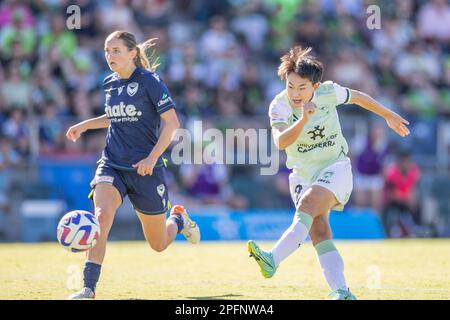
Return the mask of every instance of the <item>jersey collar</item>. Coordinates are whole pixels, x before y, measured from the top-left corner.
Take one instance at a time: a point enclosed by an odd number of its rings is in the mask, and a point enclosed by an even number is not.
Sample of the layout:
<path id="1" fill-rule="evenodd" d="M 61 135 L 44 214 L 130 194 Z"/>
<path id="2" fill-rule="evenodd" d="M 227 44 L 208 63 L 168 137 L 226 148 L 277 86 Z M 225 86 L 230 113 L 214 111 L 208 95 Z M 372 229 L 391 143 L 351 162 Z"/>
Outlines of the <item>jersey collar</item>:
<path id="1" fill-rule="evenodd" d="M 129 81 L 134 78 L 135 74 L 136 75 L 140 68 L 138 67 L 136 67 L 132 73 L 129 77 L 129 78 L 124 79 L 120 78 L 120 76 L 116 73 L 115 72 L 116 77 L 119 81 L 124 83 Z"/>

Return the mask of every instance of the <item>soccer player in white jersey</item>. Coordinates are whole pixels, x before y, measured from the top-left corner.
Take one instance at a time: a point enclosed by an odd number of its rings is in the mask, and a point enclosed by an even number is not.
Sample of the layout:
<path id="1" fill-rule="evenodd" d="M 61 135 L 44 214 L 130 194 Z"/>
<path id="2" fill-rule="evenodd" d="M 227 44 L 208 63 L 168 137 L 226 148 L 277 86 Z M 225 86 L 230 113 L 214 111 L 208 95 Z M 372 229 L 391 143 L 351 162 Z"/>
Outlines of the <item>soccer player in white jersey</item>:
<path id="1" fill-rule="evenodd" d="M 286 166 L 293 171 L 289 177 L 290 191 L 296 210 L 293 222 L 270 251 L 263 251 L 252 239 L 248 243 L 248 251 L 258 264 L 264 277 L 269 279 L 273 276 L 281 262 L 301 246 L 309 235 L 316 250 L 323 273 L 332 291 L 331 298 L 338 300 L 351 300 L 356 298 L 350 291 L 345 280 L 343 260 L 332 240 L 332 233 L 329 222 L 329 213 L 331 209 L 342 211 L 350 196 L 353 186 L 350 160 L 347 156 L 348 150 L 347 142 L 342 134 L 336 106 L 343 104 L 356 104 L 384 118 L 388 126 L 403 138 L 409 134 L 408 121 L 362 92 L 343 87 L 330 81 L 321 82 L 323 70 L 322 64 L 314 57 L 310 55 L 311 48 L 303 49 L 299 46 L 294 46 L 289 52 L 282 56 L 278 71 L 279 78 L 286 82 L 286 88 L 274 98 L 269 108 L 269 114 L 273 138 L 277 148 L 286 152 L 287 156 Z"/>

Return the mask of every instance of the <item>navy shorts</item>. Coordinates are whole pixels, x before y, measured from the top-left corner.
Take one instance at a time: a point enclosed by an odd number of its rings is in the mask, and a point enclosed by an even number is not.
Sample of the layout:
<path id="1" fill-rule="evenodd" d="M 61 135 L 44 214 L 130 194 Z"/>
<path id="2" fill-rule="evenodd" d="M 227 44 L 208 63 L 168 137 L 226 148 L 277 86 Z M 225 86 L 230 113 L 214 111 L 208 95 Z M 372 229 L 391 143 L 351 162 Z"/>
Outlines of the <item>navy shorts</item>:
<path id="1" fill-rule="evenodd" d="M 127 194 L 134 208 L 142 213 L 152 215 L 165 213 L 170 207 L 168 196 L 168 190 L 165 181 L 165 166 L 154 167 L 152 175 L 141 176 L 135 171 L 127 171 L 114 168 L 104 163 L 100 163 L 97 168 L 94 179 L 89 183 L 93 190 L 97 184 L 111 184 L 118 190 L 123 200 Z"/>

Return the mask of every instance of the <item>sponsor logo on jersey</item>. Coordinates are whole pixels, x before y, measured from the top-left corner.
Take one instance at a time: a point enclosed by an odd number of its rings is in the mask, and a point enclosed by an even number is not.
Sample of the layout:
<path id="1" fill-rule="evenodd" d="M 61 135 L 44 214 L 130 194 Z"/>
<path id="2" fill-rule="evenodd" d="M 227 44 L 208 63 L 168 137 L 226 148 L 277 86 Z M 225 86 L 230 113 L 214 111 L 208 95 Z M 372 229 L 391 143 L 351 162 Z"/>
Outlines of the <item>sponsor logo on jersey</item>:
<path id="1" fill-rule="evenodd" d="M 105 112 L 108 118 L 113 122 L 131 122 L 138 121 L 140 116 L 142 115 L 142 112 L 137 110 L 135 106 L 131 104 L 127 105 L 126 105 L 122 102 L 121 101 L 119 105 L 107 106 L 105 108 Z"/>
<path id="2" fill-rule="evenodd" d="M 127 87 L 127 92 L 129 96 L 133 96 L 137 92 L 139 85 L 137 82 L 131 82 L 133 83 L 129 83 Z"/>
<path id="3" fill-rule="evenodd" d="M 120 95 L 122 93 L 123 89 L 124 86 L 122 86 L 118 88 L 118 95 Z"/>
<path id="4" fill-rule="evenodd" d="M 172 98 L 170 97 L 165 93 L 164 93 L 157 105 L 159 107 L 169 102 L 173 102 Z"/>
<path id="5" fill-rule="evenodd" d="M 301 153 L 303 153 L 308 152 L 317 148 L 323 148 L 332 147 L 336 145 L 336 141 L 333 140 L 339 136 L 336 134 L 330 135 L 332 136 L 327 137 L 325 141 L 319 143 L 311 144 L 297 144 L 297 151 Z"/>

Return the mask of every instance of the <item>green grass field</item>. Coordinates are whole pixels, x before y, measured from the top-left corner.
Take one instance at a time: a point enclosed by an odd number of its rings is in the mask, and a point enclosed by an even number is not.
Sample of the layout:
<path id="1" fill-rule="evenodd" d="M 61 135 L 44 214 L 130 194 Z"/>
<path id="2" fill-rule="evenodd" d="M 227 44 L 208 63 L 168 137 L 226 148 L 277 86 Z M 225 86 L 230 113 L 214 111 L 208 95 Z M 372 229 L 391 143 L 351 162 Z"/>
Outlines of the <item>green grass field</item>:
<path id="1" fill-rule="evenodd" d="M 108 246 L 106 257 L 97 291 L 97 299 L 307 299 L 326 299 L 329 291 L 318 264 L 313 246 L 308 243 L 283 262 L 273 279 L 263 279 L 255 262 L 247 256 L 246 242 L 205 242 L 195 246 L 179 241 L 162 253 L 153 252 L 145 242 L 111 242 Z M 345 261 L 347 282 L 353 292 L 361 299 L 450 299 L 450 240 L 386 240 L 382 241 L 335 241 Z M 0 244 L 0 299 L 64 299 L 81 284 L 84 253 L 69 253 L 56 243 L 39 244 Z M 262 242 L 262 247 L 267 249 L 274 243 Z"/>

